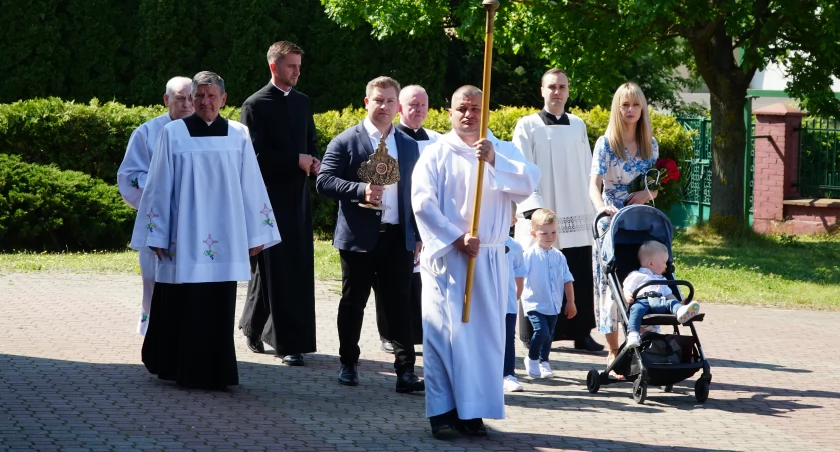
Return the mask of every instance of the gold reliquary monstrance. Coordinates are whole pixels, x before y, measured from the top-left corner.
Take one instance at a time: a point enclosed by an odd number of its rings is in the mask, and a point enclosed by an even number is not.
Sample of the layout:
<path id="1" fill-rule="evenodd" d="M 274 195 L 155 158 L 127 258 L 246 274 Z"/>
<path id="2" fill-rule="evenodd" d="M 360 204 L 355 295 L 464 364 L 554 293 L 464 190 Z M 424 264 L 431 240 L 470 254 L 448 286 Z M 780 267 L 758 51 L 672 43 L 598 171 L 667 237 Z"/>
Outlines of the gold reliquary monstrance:
<path id="1" fill-rule="evenodd" d="M 361 181 L 374 185 L 385 186 L 397 183 L 400 178 L 398 161 L 389 155 L 385 142 L 385 136 L 383 136 L 374 152 L 367 161 L 362 163 L 357 173 Z M 381 210 L 388 210 L 392 207 L 384 205 L 384 201 L 378 205 L 374 205 L 365 203 L 359 203 L 359 207 Z"/>

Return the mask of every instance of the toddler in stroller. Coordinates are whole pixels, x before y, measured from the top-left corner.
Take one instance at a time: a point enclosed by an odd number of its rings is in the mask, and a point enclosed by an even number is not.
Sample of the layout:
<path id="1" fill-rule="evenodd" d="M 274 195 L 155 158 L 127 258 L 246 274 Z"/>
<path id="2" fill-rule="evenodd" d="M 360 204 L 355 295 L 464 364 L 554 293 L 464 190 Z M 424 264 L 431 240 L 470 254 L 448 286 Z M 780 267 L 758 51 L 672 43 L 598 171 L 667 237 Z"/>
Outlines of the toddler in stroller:
<path id="1" fill-rule="evenodd" d="M 645 287 L 646 291 L 634 299 L 633 294 L 643 283 L 655 280 L 667 281 L 663 274 L 667 270 L 669 255 L 668 247 L 657 241 L 651 240 L 644 243 L 639 247 L 638 256 L 641 267 L 637 270 L 630 273 L 623 282 L 623 289 L 625 298 L 630 304 L 626 347 L 631 348 L 641 346 L 640 332 L 642 319 L 646 314 L 672 314 L 677 316 L 677 321 L 682 325 L 699 313 L 700 307 L 698 301 L 692 301 L 686 305 L 682 305 L 667 285 L 649 285 Z"/>
<path id="2" fill-rule="evenodd" d="M 695 385 L 695 396 L 698 402 L 705 402 L 708 396 L 712 375 L 694 324 L 703 320 L 705 314 L 697 313 L 700 305 L 693 303 L 694 289 L 690 282 L 674 279 L 671 248 L 673 240 L 672 226 L 667 216 L 651 206 L 635 205 L 623 208 L 613 215 L 605 231 L 598 223 L 608 217 L 608 213 L 602 212 L 594 219 L 593 232 L 596 242 L 596 262 L 608 285 L 610 297 L 618 306 L 619 324 L 625 328 L 626 342 L 618 349 L 616 358 L 609 363 L 605 370 L 591 369 L 587 376 L 587 389 L 593 394 L 598 392 L 601 386 L 629 382 L 633 382 L 633 398 L 638 403 L 644 403 L 648 385 L 664 387 L 665 392 L 670 392 L 674 384 L 684 381 L 698 372 L 702 372 Z M 641 326 L 673 326 L 673 334 L 646 333 L 638 336 Z M 657 249 L 655 258 L 638 258 L 643 245 Z M 689 293 L 684 297 L 678 287 L 686 287 Z M 687 328 L 691 334 L 681 334 L 681 327 Z M 658 311 L 662 309 L 664 313 L 649 312 L 651 306 Z M 658 293 L 648 293 L 654 285 Z M 681 308 L 678 300 L 684 300 L 685 306 Z"/>

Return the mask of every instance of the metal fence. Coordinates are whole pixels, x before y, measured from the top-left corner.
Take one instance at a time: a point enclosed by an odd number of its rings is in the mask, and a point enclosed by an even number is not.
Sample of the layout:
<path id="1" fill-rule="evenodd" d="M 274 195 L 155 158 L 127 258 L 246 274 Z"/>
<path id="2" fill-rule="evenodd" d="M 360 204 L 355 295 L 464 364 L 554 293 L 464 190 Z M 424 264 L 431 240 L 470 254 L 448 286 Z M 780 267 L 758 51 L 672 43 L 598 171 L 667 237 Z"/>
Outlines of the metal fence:
<path id="1" fill-rule="evenodd" d="M 682 201 L 685 211 L 675 211 L 671 213 L 674 222 L 689 225 L 708 220 L 711 203 L 711 188 L 712 176 L 711 171 L 712 145 L 711 120 L 707 118 L 690 118 L 682 117 L 676 119 L 686 130 L 696 132 L 693 136 L 693 157 L 686 162 L 688 166 L 687 183 L 682 194 Z"/>
<path id="2" fill-rule="evenodd" d="M 800 131 L 798 162 L 798 185 L 800 196 L 807 198 L 840 198 L 840 121 L 833 119 L 811 119 L 803 121 Z"/>

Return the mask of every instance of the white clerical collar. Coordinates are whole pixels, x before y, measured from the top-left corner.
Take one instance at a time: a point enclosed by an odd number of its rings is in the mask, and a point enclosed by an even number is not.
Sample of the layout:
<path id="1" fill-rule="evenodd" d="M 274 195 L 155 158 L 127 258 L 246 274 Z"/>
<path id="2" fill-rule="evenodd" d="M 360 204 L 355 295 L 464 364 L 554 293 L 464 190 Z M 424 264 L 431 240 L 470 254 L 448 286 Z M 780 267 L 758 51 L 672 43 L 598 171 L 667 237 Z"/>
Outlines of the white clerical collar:
<path id="1" fill-rule="evenodd" d="M 372 123 L 369 118 L 370 117 L 365 117 L 363 124 L 364 127 L 369 136 L 377 140 L 381 139 L 382 134 Z M 388 135 L 386 139 L 390 138 L 395 132 L 395 127 L 391 124 Z"/>
<path id="2" fill-rule="evenodd" d="M 291 86 L 288 90 L 284 90 L 274 83 L 273 79 L 271 82 L 273 86 L 277 88 L 279 90 L 284 93 L 284 97 L 289 95 L 289 94 L 291 90 Z"/>
<path id="3" fill-rule="evenodd" d="M 415 132 L 418 132 L 422 127 L 422 126 L 418 128 L 413 128 L 404 123 L 401 118 L 399 122 L 399 124 L 405 127 L 410 129 Z"/>
<path id="4" fill-rule="evenodd" d="M 550 115 L 554 116 L 554 117 L 558 120 L 558 122 L 565 112 L 564 113 L 560 115 L 556 115 L 549 111 L 547 107 L 543 107 L 545 108 L 543 110 Z"/>

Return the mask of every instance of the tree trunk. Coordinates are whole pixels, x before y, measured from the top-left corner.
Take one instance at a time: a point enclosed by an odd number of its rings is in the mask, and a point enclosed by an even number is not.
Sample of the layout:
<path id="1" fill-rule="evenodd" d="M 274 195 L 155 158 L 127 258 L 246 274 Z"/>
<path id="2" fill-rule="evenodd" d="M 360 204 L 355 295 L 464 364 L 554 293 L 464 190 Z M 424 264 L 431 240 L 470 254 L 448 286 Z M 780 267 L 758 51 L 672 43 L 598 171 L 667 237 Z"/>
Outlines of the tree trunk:
<path id="1" fill-rule="evenodd" d="M 741 223 L 743 219 L 744 203 L 744 171 L 745 165 L 744 152 L 746 141 L 746 128 L 744 120 L 744 109 L 746 102 L 746 86 L 742 89 L 731 90 L 725 95 L 711 94 L 712 148 L 711 220 L 733 225 Z"/>
<path id="2" fill-rule="evenodd" d="M 729 225 L 740 225 L 743 220 L 744 194 L 744 152 L 746 141 L 746 127 L 744 121 L 744 111 L 748 86 L 755 72 L 755 68 L 744 69 L 736 59 L 733 50 L 733 39 L 726 34 L 725 21 L 719 17 L 716 21 L 705 23 L 686 33 L 688 42 L 695 57 L 697 68 L 709 89 L 710 95 L 712 127 L 712 153 L 711 218 L 716 221 L 721 221 Z"/>

